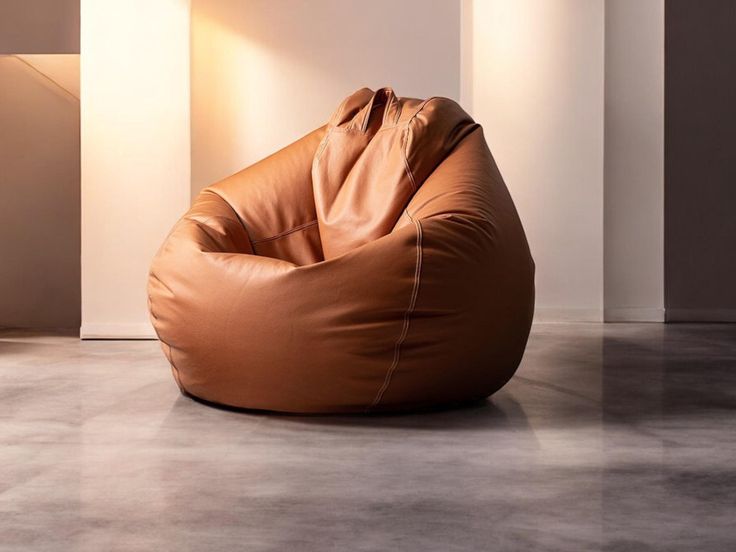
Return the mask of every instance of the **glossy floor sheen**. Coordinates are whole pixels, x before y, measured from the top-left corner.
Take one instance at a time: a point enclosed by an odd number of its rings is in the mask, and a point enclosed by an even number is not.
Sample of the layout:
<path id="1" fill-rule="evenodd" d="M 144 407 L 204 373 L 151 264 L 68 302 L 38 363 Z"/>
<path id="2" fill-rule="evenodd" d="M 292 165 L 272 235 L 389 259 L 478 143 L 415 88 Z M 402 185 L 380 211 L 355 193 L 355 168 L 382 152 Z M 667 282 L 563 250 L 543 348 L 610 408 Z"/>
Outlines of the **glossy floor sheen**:
<path id="1" fill-rule="evenodd" d="M 736 325 L 536 325 L 519 375 L 490 401 L 457 410 L 404 416 L 362 417 L 293 417 L 246 414 L 214 409 L 180 396 L 156 342 L 91 341 L 7 332 L 0 336 L 0 550 L 109 550 L 388 551 L 521 550 L 570 551 L 736 551 Z"/>

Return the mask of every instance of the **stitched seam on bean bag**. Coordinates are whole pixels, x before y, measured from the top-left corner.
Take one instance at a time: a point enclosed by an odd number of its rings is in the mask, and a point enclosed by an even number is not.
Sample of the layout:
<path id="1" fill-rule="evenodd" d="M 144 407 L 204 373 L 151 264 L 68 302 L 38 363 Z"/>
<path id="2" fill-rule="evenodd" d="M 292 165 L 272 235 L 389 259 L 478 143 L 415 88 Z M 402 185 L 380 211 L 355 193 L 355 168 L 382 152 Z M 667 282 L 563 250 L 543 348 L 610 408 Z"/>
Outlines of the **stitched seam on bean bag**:
<path id="1" fill-rule="evenodd" d="M 417 186 L 412 172 L 409 165 L 408 161 L 407 150 L 407 146 L 409 138 L 410 128 L 408 123 L 403 134 L 403 149 L 402 147 L 404 166 L 412 187 L 412 192 L 417 192 Z"/>
<path id="2" fill-rule="evenodd" d="M 411 132 L 411 125 L 414 120 L 432 100 L 441 99 L 435 96 L 434 96 L 423 101 L 415 112 L 407 122 L 403 140 L 403 155 L 406 172 L 410 180 L 414 192 L 417 192 L 417 185 L 413 173 L 410 168 L 408 160 L 408 144 Z"/>
<path id="3" fill-rule="evenodd" d="M 420 283 L 423 257 L 422 244 L 423 233 L 420 220 L 414 221 L 417 230 L 416 253 L 417 258 L 416 262 L 413 287 L 409 306 L 405 312 L 402 330 L 395 344 L 392 363 L 387 372 L 383 383 L 372 403 L 366 410 L 367 412 L 379 404 L 388 388 L 399 363 L 401 354 L 401 348 L 408 334 L 412 315 L 415 309 Z"/>

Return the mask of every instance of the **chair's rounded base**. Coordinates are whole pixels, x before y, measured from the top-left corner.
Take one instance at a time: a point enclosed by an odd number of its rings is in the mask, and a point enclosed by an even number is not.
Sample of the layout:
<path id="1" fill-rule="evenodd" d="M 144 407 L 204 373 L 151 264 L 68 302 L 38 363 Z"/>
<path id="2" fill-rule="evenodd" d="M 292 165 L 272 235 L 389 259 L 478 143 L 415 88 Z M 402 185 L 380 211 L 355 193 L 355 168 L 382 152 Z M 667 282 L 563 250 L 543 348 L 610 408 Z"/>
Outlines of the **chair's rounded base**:
<path id="1" fill-rule="evenodd" d="M 412 412 L 446 408 L 487 397 L 507 383 L 519 365 L 532 322 L 534 299 L 534 265 L 518 215 L 478 125 L 454 101 L 438 98 L 423 100 L 396 97 L 391 90 L 362 90 L 344 100 L 329 123 L 267 158 L 203 190 L 166 239 L 152 263 L 147 294 L 152 321 L 179 386 L 205 403 L 238 410 L 322 415 Z"/>
<path id="2" fill-rule="evenodd" d="M 361 409 L 345 409 L 301 412 L 297 411 L 286 411 L 230 405 L 201 398 L 183 389 L 180 389 L 182 396 L 206 406 L 226 411 L 257 415 L 312 417 L 321 417 L 328 416 L 332 417 L 343 416 L 365 417 L 398 416 L 416 414 L 433 413 L 465 409 L 481 406 L 486 404 L 490 396 L 479 397 L 431 404 L 422 404 L 414 406 L 403 406 L 392 408 L 386 408 L 378 410 L 365 408 Z"/>

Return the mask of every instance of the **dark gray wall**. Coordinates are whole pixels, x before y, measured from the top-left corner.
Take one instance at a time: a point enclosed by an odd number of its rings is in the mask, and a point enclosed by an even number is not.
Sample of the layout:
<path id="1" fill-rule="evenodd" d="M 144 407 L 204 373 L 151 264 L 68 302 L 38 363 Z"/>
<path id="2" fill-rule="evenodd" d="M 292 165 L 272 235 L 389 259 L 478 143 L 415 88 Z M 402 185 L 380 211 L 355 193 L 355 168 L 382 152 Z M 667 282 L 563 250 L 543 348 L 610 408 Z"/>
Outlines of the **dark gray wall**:
<path id="1" fill-rule="evenodd" d="M 0 54 L 30 54 L 35 53 L 46 54 L 57 53 L 78 54 L 80 46 L 80 0 L 0 0 Z"/>
<path id="2" fill-rule="evenodd" d="M 668 321 L 736 321 L 736 0 L 667 0 L 665 8 L 665 300 Z"/>
<path id="3" fill-rule="evenodd" d="M 80 173 L 79 100 L 16 57 L 0 55 L 0 222 L 0 327 L 41 328 L 79 328 L 80 318 Z"/>

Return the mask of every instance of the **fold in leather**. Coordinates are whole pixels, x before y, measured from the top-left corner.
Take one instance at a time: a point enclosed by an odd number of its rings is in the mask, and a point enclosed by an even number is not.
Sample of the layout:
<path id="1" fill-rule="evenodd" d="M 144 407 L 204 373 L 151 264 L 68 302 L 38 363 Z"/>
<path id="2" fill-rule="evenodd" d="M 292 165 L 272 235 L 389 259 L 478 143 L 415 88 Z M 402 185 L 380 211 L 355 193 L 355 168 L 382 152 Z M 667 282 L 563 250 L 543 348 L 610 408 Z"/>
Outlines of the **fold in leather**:
<path id="1" fill-rule="evenodd" d="M 332 123 L 315 157 L 312 174 L 315 205 L 324 258 L 333 258 L 389 233 L 414 193 L 426 178 L 457 144 L 478 126 L 455 102 L 442 98 L 434 98 L 424 101 L 396 98 L 391 88 L 384 88 L 369 96 L 365 89 L 358 91 L 343 103 L 332 118 Z M 405 124 L 396 124 L 401 117 Z M 356 113 L 350 118 L 345 114 L 350 113 Z M 357 107 L 368 98 L 364 106 Z"/>
<path id="2" fill-rule="evenodd" d="M 204 190 L 167 238 L 153 262 L 149 282 L 150 315 L 180 387 L 189 394 L 211 402 L 238 407 L 293 412 L 356 412 L 411 409 L 486 397 L 502 386 L 517 369 L 528 337 L 534 306 L 533 263 L 517 212 L 485 142 L 482 130 L 455 102 L 444 98 L 422 100 L 398 98 L 390 88 L 375 91 L 361 89 L 344 100 L 326 125 L 262 161 Z"/>

